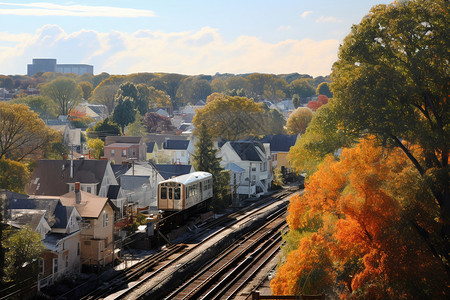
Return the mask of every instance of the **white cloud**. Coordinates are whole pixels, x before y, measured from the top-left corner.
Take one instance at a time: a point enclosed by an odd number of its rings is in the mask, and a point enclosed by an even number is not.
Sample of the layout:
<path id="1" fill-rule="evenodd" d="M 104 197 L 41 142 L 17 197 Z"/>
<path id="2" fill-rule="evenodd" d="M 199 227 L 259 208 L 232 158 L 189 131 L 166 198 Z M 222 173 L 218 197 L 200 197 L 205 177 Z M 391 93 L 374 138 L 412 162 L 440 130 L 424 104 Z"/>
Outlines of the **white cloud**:
<path id="1" fill-rule="evenodd" d="M 334 17 L 329 17 L 321 16 L 314 22 L 319 23 L 341 23 L 344 21 L 339 19 L 338 19 Z"/>
<path id="2" fill-rule="evenodd" d="M 108 17 L 125 18 L 148 17 L 154 17 L 155 13 L 150 10 L 143 10 L 137 9 L 106 6 L 67 5 L 62 5 L 43 2 L 38 2 L 26 4 L 20 3 L 0 2 L 0 15 L 36 16 L 64 16 L 87 17 Z M 11 8 L 5 8 L 9 6 Z"/>
<path id="3" fill-rule="evenodd" d="M 311 14 L 312 13 L 314 12 L 312 11 L 306 11 L 302 13 L 301 16 L 303 18 L 304 18 Z"/>
<path id="4" fill-rule="evenodd" d="M 278 30 L 281 31 L 288 31 L 292 30 L 292 27 L 288 25 L 282 25 L 278 27 Z"/>
<path id="5" fill-rule="evenodd" d="M 94 65 L 95 74 L 105 71 L 112 74 L 125 74 L 137 72 L 171 72 L 191 75 L 200 74 L 261 72 L 275 74 L 296 72 L 309 74 L 313 76 L 330 74 L 332 64 L 337 58 L 338 40 L 315 41 L 310 39 L 298 40 L 287 40 L 276 43 L 268 43 L 252 36 L 241 36 L 230 42 L 225 42 L 216 28 L 205 27 L 198 31 L 175 32 L 169 33 L 147 30 L 140 30 L 131 34 L 115 31 L 104 33 L 91 30 L 82 30 L 68 34 L 58 25 L 46 25 L 31 35 L 20 35 L 8 34 L 4 40 L 0 39 L 0 65 L 2 74 L 26 74 L 26 64 L 30 64 L 33 58 L 56 58 L 59 63 L 84 63 Z"/>

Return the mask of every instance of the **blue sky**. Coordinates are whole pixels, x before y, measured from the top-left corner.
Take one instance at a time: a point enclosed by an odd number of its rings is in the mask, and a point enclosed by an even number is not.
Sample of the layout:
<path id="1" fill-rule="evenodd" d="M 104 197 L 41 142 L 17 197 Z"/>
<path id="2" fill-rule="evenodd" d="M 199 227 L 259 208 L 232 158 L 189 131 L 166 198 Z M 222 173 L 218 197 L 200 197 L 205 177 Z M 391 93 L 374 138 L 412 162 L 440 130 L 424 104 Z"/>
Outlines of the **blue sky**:
<path id="1" fill-rule="evenodd" d="M 359 23 L 362 17 L 376 4 L 387 4 L 392 1 L 374 0 L 289 0 L 267 1 L 242 0 L 238 1 L 144 0 L 49 1 L 43 2 L 19 0 L 0 1 L 0 74 L 26 74 L 26 66 L 34 58 L 56 58 L 59 63 L 84 63 L 94 65 L 94 73 L 127 74 L 137 72 L 170 72 L 190 75 L 224 73 L 246 73 L 255 72 L 279 74 L 296 72 L 317 76 L 330 74 L 332 63 L 336 60 L 339 45 L 350 30 L 351 25 Z"/>

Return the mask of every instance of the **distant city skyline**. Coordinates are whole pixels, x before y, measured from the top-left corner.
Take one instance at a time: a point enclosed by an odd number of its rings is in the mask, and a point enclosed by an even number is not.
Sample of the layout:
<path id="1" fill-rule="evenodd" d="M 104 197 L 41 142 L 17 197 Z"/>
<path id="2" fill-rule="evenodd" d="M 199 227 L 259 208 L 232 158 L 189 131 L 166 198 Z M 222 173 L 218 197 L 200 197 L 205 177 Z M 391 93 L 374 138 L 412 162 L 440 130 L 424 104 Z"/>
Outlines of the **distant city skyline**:
<path id="1" fill-rule="evenodd" d="M 0 1 L 0 74 L 13 75 L 24 75 L 33 58 L 56 58 L 60 64 L 76 63 L 94 65 L 95 73 L 126 74 L 140 72 L 156 72 L 177 73 L 189 75 L 224 73 L 242 74 L 255 72 L 281 74 L 296 72 L 316 76 L 330 74 L 332 65 L 337 58 L 338 49 L 353 24 L 358 24 L 374 5 L 393 2 L 380 0 L 342 1 L 329 0 L 307 1 L 302 0 L 258 1 L 202 1 L 198 0 L 186 1 L 181 0 L 165 1 L 138 0 L 130 1 L 83 0 L 77 1 L 49 1 L 41 2 L 18 0 L 19 1 Z"/>

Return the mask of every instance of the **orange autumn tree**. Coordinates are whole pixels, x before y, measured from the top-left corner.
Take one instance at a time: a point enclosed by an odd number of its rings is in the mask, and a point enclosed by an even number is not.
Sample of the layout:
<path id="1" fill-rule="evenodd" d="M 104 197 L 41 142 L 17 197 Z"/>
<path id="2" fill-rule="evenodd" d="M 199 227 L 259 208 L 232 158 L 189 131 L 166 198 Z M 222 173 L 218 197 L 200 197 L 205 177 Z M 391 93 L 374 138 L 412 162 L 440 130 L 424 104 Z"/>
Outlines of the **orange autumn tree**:
<path id="1" fill-rule="evenodd" d="M 296 235 L 301 239 L 291 241 L 295 246 L 290 245 L 294 250 L 289 253 L 271 283 L 273 294 L 327 293 L 327 295 L 345 298 L 404 299 L 413 297 L 443 299 L 448 291 L 448 277 L 442 265 L 408 220 L 408 215 L 414 215 L 422 227 L 436 226 L 432 219 L 439 215 L 439 210 L 431 194 L 412 165 L 399 150 L 388 150 L 377 146 L 373 139 L 364 139 L 354 148 L 343 150 L 339 161 L 329 156 L 310 178 L 305 187 L 305 195 L 292 197 L 289 209 L 288 223 L 292 231 L 287 235 Z"/>

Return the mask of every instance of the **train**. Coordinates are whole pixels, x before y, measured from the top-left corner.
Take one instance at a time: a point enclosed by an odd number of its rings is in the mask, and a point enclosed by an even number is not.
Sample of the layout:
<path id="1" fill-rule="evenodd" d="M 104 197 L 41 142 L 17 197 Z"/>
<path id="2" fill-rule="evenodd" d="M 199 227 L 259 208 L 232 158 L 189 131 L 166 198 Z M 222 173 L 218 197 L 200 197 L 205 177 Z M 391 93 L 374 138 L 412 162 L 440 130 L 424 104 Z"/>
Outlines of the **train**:
<path id="1" fill-rule="evenodd" d="M 202 203 L 212 198 L 213 194 L 213 178 L 211 173 L 205 172 L 195 172 L 175 177 L 162 181 L 158 185 L 158 208 L 160 211 L 173 212 L 183 211 Z"/>

